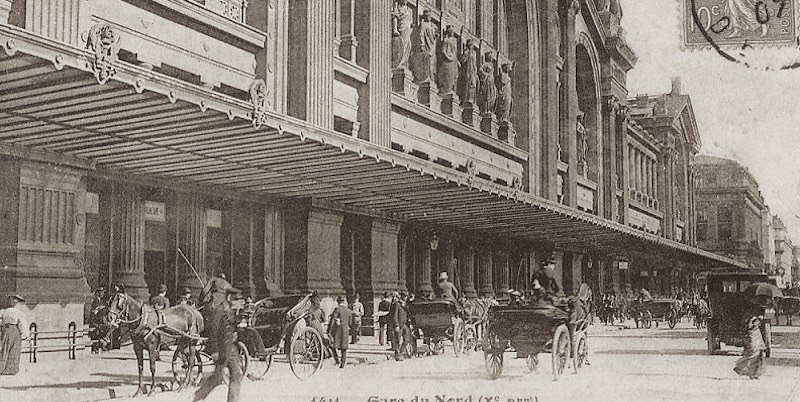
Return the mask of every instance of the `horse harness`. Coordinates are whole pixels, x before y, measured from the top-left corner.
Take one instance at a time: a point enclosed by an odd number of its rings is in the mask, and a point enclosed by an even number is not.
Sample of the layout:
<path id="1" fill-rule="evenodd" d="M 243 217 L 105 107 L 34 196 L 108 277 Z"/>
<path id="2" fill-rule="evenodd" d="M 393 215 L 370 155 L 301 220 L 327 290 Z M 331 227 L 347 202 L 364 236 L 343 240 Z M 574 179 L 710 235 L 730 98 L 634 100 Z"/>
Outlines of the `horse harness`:
<path id="1" fill-rule="evenodd" d="M 148 317 L 151 312 L 146 307 L 145 303 L 142 303 L 139 317 L 135 319 L 127 319 L 127 305 L 129 302 L 127 295 L 122 295 L 118 303 L 120 311 L 118 319 L 117 326 L 121 323 L 126 324 L 131 324 L 139 320 L 137 327 L 130 332 L 135 333 L 141 333 L 147 330 L 146 334 L 141 339 L 146 339 L 158 331 L 160 335 L 167 336 L 171 338 L 177 338 L 184 337 L 196 340 L 202 340 L 203 338 L 197 335 L 191 334 L 169 326 L 165 321 L 165 315 L 163 311 L 154 308 L 152 312 L 156 313 L 156 326 L 151 326 L 148 322 Z M 195 321 L 195 327 L 198 325 Z M 165 330 L 173 331 L 171 333 Z"/>

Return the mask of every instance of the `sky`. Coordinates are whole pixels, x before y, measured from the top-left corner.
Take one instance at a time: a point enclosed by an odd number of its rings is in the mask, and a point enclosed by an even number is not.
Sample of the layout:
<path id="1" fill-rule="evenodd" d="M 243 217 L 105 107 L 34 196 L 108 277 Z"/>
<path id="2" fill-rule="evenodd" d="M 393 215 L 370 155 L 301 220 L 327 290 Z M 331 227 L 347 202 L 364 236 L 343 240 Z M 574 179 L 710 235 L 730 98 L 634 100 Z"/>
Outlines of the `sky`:
<path id="1" fill-rule="evenodd" d="M 682 93 L 690 95 L 702 142 L 701 153 L 733 159 L 746 166 L 760 184 L 761 192 L 772 213 L 778 215 L 788 228 L 794 245 L 800 244 L 800 69 L 781 71 L 767 71 L 751 69 L 724 59 L 712 50 L 687 50 L 682 46 L 681 27 L 682 21 L 681 0 L 621 0 L 623 11 L 622 25 L 627 33 L 626 40 L 639 58 L 636 66 L 628 74 L 628 88 L 630 95 L 668 93 L 671 87 L 671 78 L 676 76 L 681 79 Z M 757 50 L 756 56 L 770 61 L 800 58 L 800 49 L 778 49 Z"/>

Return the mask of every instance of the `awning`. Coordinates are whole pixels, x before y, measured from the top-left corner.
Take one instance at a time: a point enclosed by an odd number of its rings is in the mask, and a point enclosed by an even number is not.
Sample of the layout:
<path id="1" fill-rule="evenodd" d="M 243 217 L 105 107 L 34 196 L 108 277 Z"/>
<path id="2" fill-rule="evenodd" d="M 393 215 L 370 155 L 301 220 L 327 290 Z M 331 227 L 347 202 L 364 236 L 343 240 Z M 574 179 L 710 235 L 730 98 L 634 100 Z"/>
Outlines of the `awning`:
<path id="1" fill-rule="evenodd" d="M 687 263 L 703 267 L 741 265 L 731 259 L 652 235 L 504 186 L 333 131 L 322 129 L 283 115 L 268 113 L 260 127 L 253 126 L 253 104 L 123 62 L 115 62 L 116 74 L 105 85 L 99 85 L 91 71 L 92 53 L 9 26 L 0 25 L 0 41 L 5 51 L 0 54 L 0 152 L 23 155 L 31 149 L 54 154 L 90 168 L 165 179 L 177 183 L 191 183 L 206 188 L 259 196 L 310 197 L 317 201 L 426 224 L 480 232 L 495 238 L 522 239 L 554 246 L 558 249 L 600 253 L 669 264 Z"/>

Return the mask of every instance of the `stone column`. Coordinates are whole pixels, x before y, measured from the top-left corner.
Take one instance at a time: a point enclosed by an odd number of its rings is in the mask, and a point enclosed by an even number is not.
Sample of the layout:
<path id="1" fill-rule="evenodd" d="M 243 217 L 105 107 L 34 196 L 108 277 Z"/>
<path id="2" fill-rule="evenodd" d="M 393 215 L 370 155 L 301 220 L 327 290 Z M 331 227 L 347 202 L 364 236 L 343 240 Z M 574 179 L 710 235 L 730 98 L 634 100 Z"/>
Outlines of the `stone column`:
<path id="1" fill-rule="evenodd" d="M 495 276 L 496 282 L 495 287 L 498 297 L 505 297 L 507 292 L 509 289 L 509 255 L 507 251 L 499 249 L 495 253 L 494 270 L 496 274 Z"/>
<path id="2" fill-rule="evenodd" d="M 566 134 L 569 159 L 568 164 L 569 168 L 567 184 L 565 183 L 567 198 L 567 205 L 577 207 L 577 178 L 578 174 L 577 157 L 577 146 L 576 129 L 578 110 L 578 101 L 576 73 L 576 47 L 577 43 L 575 29 L 576 15 L 580 8 L 580 1 L 572 0 L 566 3 L 567 9 L 565 13 L 564 31 L 562 46 L 567 47 L 561 52 L 565 55 L 564 68 L 565 99 L 562 105 L 566 111 L 562 125 L 562 132 Z"/>
<path id="3" fill-rule="evenodd" d="M 622 195 L 622 205 L 619 209 L 621 216 L 619 221 L 624 224 L 628 224 L 628 212 L 630 197 L 628 189 L 629 178 L 632 173 L 629 168 L 630 166 L 629 162 L 628 145 L 627 119 L 628 111 L 628 107 L 621 107 L 617 118 L 619 133 L 617 137 L 617 145 L 622 163 L 621 165 L 622 169 L 616 173 L 621 176 L 618 181 L 621 185 Z"/>
<path id="4" fill-rule="evenodd" d="M 333 84 L 334 80 L 333 61 L 335 42 L 335 4 L 334 0 L 294 0 L 289 2 L 289 50 L 288 67 L 291 75 L 294 79 L 289 81 L 289 91 L 294 94 L 288 98 L 289 114 L 306 120 L 310 123 L 327 128 L 333 128 Z"/>
<path id="5" fill-rule="evenodd" d="M 606 177 L 606 189 L 604 193 L 604 199 L 605 209 L 602 216 L 613 221 L 618 221 L 619 209 L 617 199 L 618 181 L 617 162 L 617 137 L 621 134 L 618 132 L 617 115 L 619 112 L 619 102 L 613 95 L 605 98 L 603 103 L 604 131 L 603 143 L 604 165 L 604 173 Z"/>
<path id="6" fill-rule="evenodd" d="M 198 195 L 190 194 L 181 195 L 178 217 L 178 239 L 179 247 L 196 271 L 189 266 L 184 258 L 179 255 L 177 262 L 179 273 L 179 287 L 188 287 L 193 290 L 193 294 L 198 295 L 203 286 L 198 276 L 204 281 L 207 280 L 206 261 L 207 230 L 206 223 L 206 211 L 203 201 Z"/>
<path id="7" fill-rule="evenodd" d="M 475 252 L 474 248 L 471 244 L 462 245 L 460 252 L 461 258 L 458 259 L 459 266 L 459 270 L 461 277 L 461 290 L 464 296 L 471 298 L 475 298 L 477 294 L 474 284 Z"/>
<path id="8" fill-rule="evenodd" d="M 421 264 L 418 265 L 419 271 L 417 274 L 417 290 L 418 296 L 424 297 L 433 294 L 433 289 L 431 283 L 432 259 L 432 250 L 431 250 L 428 238 L 423 236 L 420 241 L 420 246 L 422 253 Z"/>
<path id="9" fill-rule="evenodd" d="M 542 148 L 541 153 L 542 163 L 540 196 L 553 201 L 557 200 L 557 181 L 558 173 L 557 164 L 559 157 L 558 153 L 559 143 L 560 121 L 558 102 L 544 102 L 544 112 L 542 116 Z M 543 2 L 544 9 L 541 15 L 546 16 L 543 31 L 545 35 L 543 54 L 547 54 L 547 61 L 542 79 L 542 85 L 547 95 L 559 97 L 559 81 L 560 57 L 555 56 L 559 53 L 559 42 L 561 34 L 558 30 L 559 25 L 557 0 L 547 0 Z"/>
<path id="10" fill-rule="evenodd" d="M 230 228 L 231 256 L 232 274 L 230 280 L 233 285 L 243 290 L 243 294 L 255 297 L 257 292 L 254 278 L 255 246 L 255 221 L 252 212 L 252 206 L 248 204 L 239 204 L 235 206 L 235 213 L 230 214 L 229 218 L 233 221 Z"/>
<path id="11" fill-rule="evenodd" d="M 409 240 L 407 235 L 402 235 L 398 237 L 398 258 L 397 281 L 397 287 L 402 290 L 407 290 L 407 272 L 409 261 L 407 257 L 408 253 Z"/>
<path id="12" fill-rule="evenodd" d="M 148 287 L 144 280 L 144 249 L 145 235 L 144 202 L 137 187 L 119 184 L 114 184 L 114 209 L 113 213 L 114 231 L 112 246 L 113 261 L 112 262 L 114 282 L 125 286 L 127 293 L 140 300 L 148 300 L 149 296 Z"/>
<path id="13" fill-rule="evenodd" d="M 369 132 L 369 140 L 379 146 L 391 147 L 391 112 L 390 91 L 392 83 L 391 66 L 391 20 L 392 0 L 370 0 L 370 39 L 369 60 L 370 72 L 368 80 L 369 90 L 369 123 L 367 124 Z"/>
<path id="14" fill-rule="evenodd" d="M 480 291 L 481 295 L 490 295 L 494 294 L 493 279 L 493 259 L 492 250 L 490 246 L 481 248 L 478 269 L 480 281 Z"/>
<path id="15" fill-rule="evenodd" d="M 323 295 L 332 297 L 345 293 L 342 285 L 340 276 L 341 260 L 341 231 L 343 218 L 341 214 L 312 207 L 308 214 L 307 231 L 307 289 L 312 290 L 317 290 Z"/>
<path id="16" fill-rule="evenodd" d="M 442 239 L 439 243 L 437 254 L 439 272 L 435 273 L 437 279 L 440 272 L 446 272 L 451 282 L 456 282 L 455 274 L 454 253 L 454 245 L 452 240 L 449 236 Z"/>

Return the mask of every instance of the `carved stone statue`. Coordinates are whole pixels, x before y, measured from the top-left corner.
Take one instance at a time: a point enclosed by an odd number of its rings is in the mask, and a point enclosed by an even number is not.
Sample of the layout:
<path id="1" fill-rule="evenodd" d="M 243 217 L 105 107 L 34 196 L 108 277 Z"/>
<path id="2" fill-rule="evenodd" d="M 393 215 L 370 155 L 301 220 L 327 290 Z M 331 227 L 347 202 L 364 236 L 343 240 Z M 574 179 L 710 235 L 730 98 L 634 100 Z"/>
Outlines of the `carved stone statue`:
<path id="1" fill-rule="evenodd" d="M 411 51 L 410 66 L 416 83 L 430 82 L 436 51 L 436 42 L 438 33 L 438 29 L 431 19 L 431 15 L 429 10 L 425 10 L 421 16 L 419 24 L 412 30 L 411 37 L 412 48 Z"/>
<path id="2" fill-rule="evenodd" d="M 113 64 L 117 59 L 119 50 L 119 42 L 120 38 L 118 32 L 113 26 L 103 23 L 97 23 L 90 28 L 88 35 L 86 47 L 94 53 L 95 57 L 91 64 L 95 77 L 100 85 L 105 84 L 110 78 L 116 74 Z"/>
<path id="3" fill-rule="evenodd" d="M 392 12 L 392 68 L 408 68 L 409 59 L 411 52 L 411 36 L 413 21 L 413 10 L 408 4 L 407 0 L 395 0 Z"/>
<path id="4" fill-rule="evenodd" d="M 438 81 L 439 91 L 442 96 L 454 93 L 459 74 L 460 64 L 458 52 L 458 38 L 453 26 L 447 26 L 442 39 L 440 47 L 440 56 L 438 72 Z"/>
<path id="5" fill-rule="evenodd" d="M 498 95 L 496 105 L 496 114 L 499 122 L 506 123 L 509 121 L 512 102 L 512 96 L 511 73 L 513 69 L 513 64 L 509 63 L 505 63 L 501 66 L 498 78 L 499 79 L 498 86 Z"/>
<path id="6" fill-rule="evenodd" d="M 577 118 L 576 125 L 578 164 L 579 173 L 583 176 L 586 177 L 588 173 L 588 146 L 587 135 L 585 125 L 585 113 L 579 110 Z"/>
<path id="7" fill-rule="evenodd" d="M 486 114 L 494 112 L 497 96 L 497 89 L 495 83 L 495 58 L 492 52 L 487 52 L 484 56 L 484 61 L 479 70 L 478 74 L 479 78 L 478 99 L 478 105 L 482 113 Z"/>
<path id="8" fill-rule="evenodd" d="M 459 86 L 459 95 L 464 106 L 471 107 L 475 104 L 476 100 L 478 84 L 478 72 L 477 57 L 478 47 L 473 39 L 468 39 L 464 51 L 462 52 L 460 60 L 461 64 L 461 70 Z"/>

